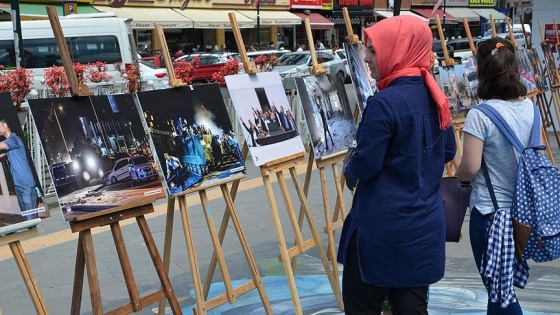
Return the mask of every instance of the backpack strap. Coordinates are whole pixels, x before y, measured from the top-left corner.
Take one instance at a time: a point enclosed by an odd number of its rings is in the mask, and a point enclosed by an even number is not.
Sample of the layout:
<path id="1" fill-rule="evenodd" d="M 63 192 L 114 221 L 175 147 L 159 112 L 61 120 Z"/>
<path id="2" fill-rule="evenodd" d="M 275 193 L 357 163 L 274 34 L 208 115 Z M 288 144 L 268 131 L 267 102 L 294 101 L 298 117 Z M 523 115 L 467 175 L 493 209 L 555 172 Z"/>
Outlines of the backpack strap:
<path id="1" fill-rule="evenodd" d="M 510 127 L 505 120 L 499 113 L 496 109 L 487 104 L 479 104 L 476 108 L 484 113 L 498 128 L 502 133 L 510 142 L 519 153 L 522 153 L 525 148 L 521 142 Z M 534 106 L 534 119 L 532 127 L 531 137 L 529 146 L 534 147 L 540 146 L 539 139 L 540 141 L 540 116 L 538 110 L 536 106 Z"/>

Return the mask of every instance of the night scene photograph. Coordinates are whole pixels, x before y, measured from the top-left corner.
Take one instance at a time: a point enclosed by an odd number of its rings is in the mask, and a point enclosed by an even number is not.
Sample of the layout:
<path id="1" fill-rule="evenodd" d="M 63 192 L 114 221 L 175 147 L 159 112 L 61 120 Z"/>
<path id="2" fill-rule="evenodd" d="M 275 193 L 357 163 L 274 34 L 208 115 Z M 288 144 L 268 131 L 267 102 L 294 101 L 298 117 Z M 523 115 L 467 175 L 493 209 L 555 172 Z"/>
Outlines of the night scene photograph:
<path id="1" fill-rule="evenodd" d="M 63 215 L 66 221 L 83 214 L 107 209 L 128 204 L 146 198 L 151 199 L 164 198 L 165 194 L 159 174 L 140 115 L 132 95 L 128 94 L 111 95 L 71 98 L 34 99 L 29 102 L 49 165 Z"/>
<path id="2" fill-rule="evenodd" d="M 222 181 L 236 174 L 245 174 L 245 166 L 241 153 L 238 140 L 232 127 L 218 84 L 214 83 L 160 90 L 144 91 L 137 94 L 154 146 L 159 164 L 165 176 L 168 190 L 171 195 L 187 191 L 195 188 L 208 187 L 217 182 Z"/>

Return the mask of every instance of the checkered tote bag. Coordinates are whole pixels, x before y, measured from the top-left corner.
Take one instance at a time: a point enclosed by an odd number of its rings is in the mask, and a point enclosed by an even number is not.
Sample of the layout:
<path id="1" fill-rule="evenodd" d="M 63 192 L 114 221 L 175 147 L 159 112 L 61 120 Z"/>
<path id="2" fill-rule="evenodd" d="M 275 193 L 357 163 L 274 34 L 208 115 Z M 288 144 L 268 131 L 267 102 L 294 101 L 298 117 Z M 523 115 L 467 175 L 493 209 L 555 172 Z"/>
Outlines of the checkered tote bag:
<path id="1" fill-rule="evenodd" d="M 546 149 L 539 144 L 540 132 L 540 116 L 536 105 L 534 109 L 534 122 L 529 146 L 524 147 L 500 114 L 493 108 L 485 103 L 475 107 L 489 117 L 520 154 L 516 186 L 511 210 L 511 214 L 513 218 L 514 232 L 517 253 L 525 259 L 532 259 L 536 262 L 546 262 L 560 258 L 560 172 L 545 156 L 538 151 Z"/>

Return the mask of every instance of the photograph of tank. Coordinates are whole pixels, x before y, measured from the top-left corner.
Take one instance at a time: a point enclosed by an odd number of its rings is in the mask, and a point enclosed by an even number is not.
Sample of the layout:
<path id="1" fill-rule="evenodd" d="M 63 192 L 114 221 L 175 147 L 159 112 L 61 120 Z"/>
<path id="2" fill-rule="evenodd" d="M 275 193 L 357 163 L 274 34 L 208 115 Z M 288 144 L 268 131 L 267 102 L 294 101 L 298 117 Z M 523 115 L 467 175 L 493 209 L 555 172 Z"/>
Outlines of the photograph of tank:
<path id="1" fill-rule="evenodd" d="M 365 56 L 365 46 L 358 44 L 344 44 L 344 46 L 351 75 L 352 83 L 355 91 L 360 112 L 363 112 L 367 103 L 367 99 L 374 94 L 376 89 L 375 82 L 370 75 L 370 71 L 364 60 Z"/>
<path id="2" fill-rule="evenodd" d="M 218 83 L 161 90 L 156 90 L 141 92 L 137 94 L 154 146 L 160 166 L 165 176 L 168 190 L 170 194 L 176 194 L 194 188 L 208 186 L 217 181 L 222 180 L 237 174 L 245 174 L 245 168 L 237 138 L 234 132 Z"/>
<path id="3" fill-rule="evenodd" d="M 44 202 L 43 194 L 32 158 L 28 148 L 27 138 L 22 129 L 21 123 L 9 93 L 0 93 L 0 210 L 0 228 L 26 221 L 49 216 L 49 212 Z"/>
<path id="4" fill-rule="evenodd" d="M 231 76 L 226 76 L 225 81 L 239 120 L 253 160 L 256 166 L 285 157 L 304 152 L 304 147 L 290 106 L 278 72 L 264 72 L 255 74 L 242 74 Z"/>
<path id="5" fill-rule="evenodd" d="M 528 93 L 534 92 L 538 91 L 533 68 L 533 65 L 528 54 L 527 50 L 521 49 L 516 49 L 516 59 L 518 60 L 520 72 L 520 81 L 526 88 Z"/>
<path id="6" fill-rule="evenodd" d="M 547 42 L 541 43 L 541 48 L 543 53 L 545 66 L 551 87 L 556 87 L 560 86 L 560 79 L 554 56 L 552 52 L 551 45 Z"/>
<path id="7" fill-rule="evenodd" d="M 356 130 L 356 126 L 353 119 L 353 115 L 346 92 L 344 85 L 340 80 L 332 80 L 329 75 L 321 75 L 317 76 L 308 76 L 295 78 L 297 90 L 300 97 L 314 152 L 315 159 L 320 159 L 326 156 L 347 150 L 348 146 L 352 145 L 355 140 Z"/>
<path id="8" fill-rule="evenodd" d="M 68 221 L 79 215 L 111 208 L 138 201 L 144 198 L 154 199 L 166 197 L 142 121 L 139 111 L 131 94 L 112 95 L 72 98 L 31 99 L 29 102 L 50 168 L 64 219 Z"/>
<path id="9" fill-rule="evenodd" d="M 477 106 L 477 100 L 471 89 L 468 82 L 467 77 L 470 73 L 472 78 L 472 71 L 465 71 L 467 64 L 462 64 L 460 65 L 456 65 L 452 67 L 439 67 L 440 81 L 443 91 L 449 100 L 451 112 L 454 118 L 464 117 L 470 108 Z"/>

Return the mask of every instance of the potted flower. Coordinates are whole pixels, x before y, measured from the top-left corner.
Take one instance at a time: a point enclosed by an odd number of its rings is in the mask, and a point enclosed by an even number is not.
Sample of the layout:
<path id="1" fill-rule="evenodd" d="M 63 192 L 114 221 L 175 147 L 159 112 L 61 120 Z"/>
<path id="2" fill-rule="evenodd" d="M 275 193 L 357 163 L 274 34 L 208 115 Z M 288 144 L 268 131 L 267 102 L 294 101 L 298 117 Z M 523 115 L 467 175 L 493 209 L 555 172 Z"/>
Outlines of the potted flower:
<path id="1" fill-rule="evenodd" d="M 69 95 L 69 85 L 65 71 L 63 66 L 52 66 L 45 69 L 43 83 L 50 91 L 55 97 L 63 97 Z"/>
<path id="2" fill-rule="evenodd" d="M 113 77 L 107 73 L 108 67 L 106 63 L 107 62 L 102 62 L 98 61 L 94 63 L 88 63 L 86 76 L 88 80 L 94 83 L 97 83 L 106 82 L 110 81 Z"/>
<path id="3" fill-rule="evenodd" d="M 213 82 L 217 82 L 221 85 L 219 86 L 226 87 L 225 76 L 238 74 L 239 72 L 240 62 L 235 59 L 231 58 L 233 59 L 228 59 L 228 61 L 220 68 L 219 72 L 213 74 L 212 79 Z"/>
<path id="4" fill-rule="evenodd" d="M 135 92 L 140 90 L 140 80 L 141 76 L 140 72 L 139 67 L 132 65 L 127 66 L 123 70 L 122 62 L 115 62 L 113 65 L 115 68 L 126 81 L 125 86 L 125 91 L 131 94 Z"/>
<path id="5" fill-rule="evenodd" d="M 184 83 L 191 84 L 194 77 L 195 72 L 200 62 L 200 57 L 196 56 L 191 63 L 184 59 L 176 60 L 173 64 L 173 68 L 176 79 L 180 79 Z"/>
<path id="6" fill-rule="evenodd" d="M 27 95 L 30 91 L 30 87 L 32 84 L 32 71 L 19 67 L 15 69 L 5 71 L 2 66 L 0 69 L 0 92 L 7 92 L 11 94 L 12 101 L 16 107 L 16 110 L 20 111 L 22 110 L 21 105 L 24 102 Z"/>
<path id="7" fill-rule="evenodd" d="M 262 54 L 257 57 L 256 57 L 254 61 L 256 66 L 259 67 L 262 72 L 269 72 L 273 70 L 274 68 L 278 63 L 279 59 L 275 54 L 271 54 L 269 58 L 264 54 Z"/>

